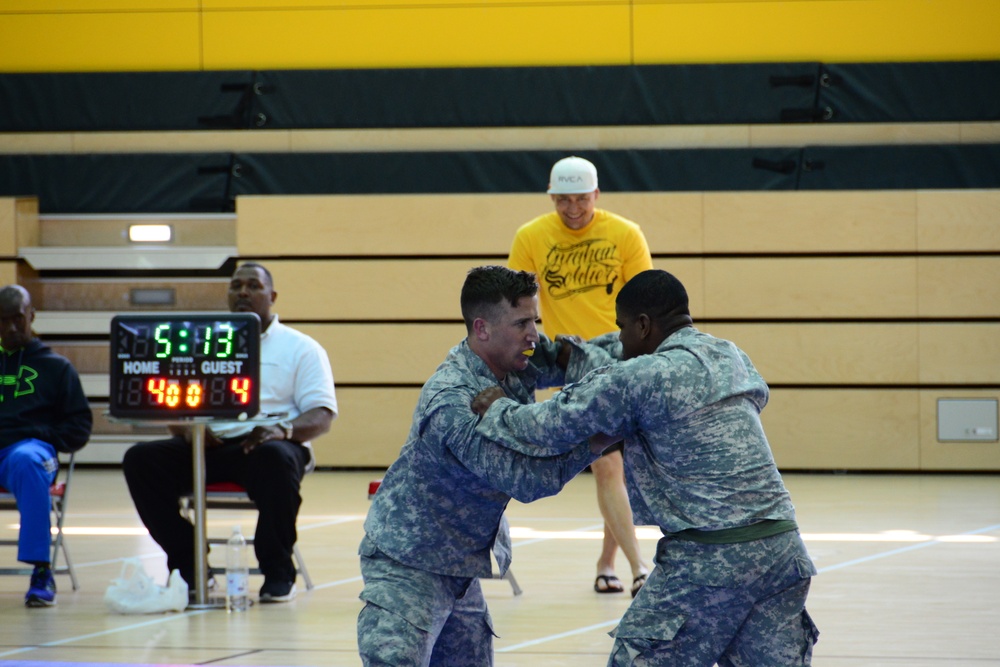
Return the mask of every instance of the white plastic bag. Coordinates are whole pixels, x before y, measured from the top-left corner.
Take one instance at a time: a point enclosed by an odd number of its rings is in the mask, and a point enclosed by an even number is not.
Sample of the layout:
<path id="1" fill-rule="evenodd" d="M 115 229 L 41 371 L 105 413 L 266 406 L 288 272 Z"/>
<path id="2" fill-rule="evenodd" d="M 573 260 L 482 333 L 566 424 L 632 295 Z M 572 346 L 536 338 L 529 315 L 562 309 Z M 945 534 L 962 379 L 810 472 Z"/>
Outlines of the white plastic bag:
<path id="1" fill-rule="evenodd" d="M 188 603 L 188 587 L 178 570 L 171 571 L 167 587 L 157 585 L 146 573 L 139 559 L 133 558 L 124 560 L 120 576 L 112 581 L 105 594 L 105 602 L 112 611 L 121 614 L 145 614 L 172 611 L 183 611 Z"/>

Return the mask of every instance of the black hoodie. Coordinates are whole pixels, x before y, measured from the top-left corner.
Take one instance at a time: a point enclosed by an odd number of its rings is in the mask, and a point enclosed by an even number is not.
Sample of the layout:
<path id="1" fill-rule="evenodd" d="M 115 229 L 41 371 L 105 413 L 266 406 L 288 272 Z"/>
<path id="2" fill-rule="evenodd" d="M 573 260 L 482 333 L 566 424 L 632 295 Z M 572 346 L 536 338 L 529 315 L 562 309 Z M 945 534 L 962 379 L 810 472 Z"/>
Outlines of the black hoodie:
<path id="1" fill-rule="evenodd" d="M 77 372 L 67 359 L 57 354 L 36 338 L 24 347 L 9 352 L 0 348 L 0 449 L 29 438 L 45 441 L 61 452 L 76 452 L 88 442 L 92 428 L 92 413 Z"/>

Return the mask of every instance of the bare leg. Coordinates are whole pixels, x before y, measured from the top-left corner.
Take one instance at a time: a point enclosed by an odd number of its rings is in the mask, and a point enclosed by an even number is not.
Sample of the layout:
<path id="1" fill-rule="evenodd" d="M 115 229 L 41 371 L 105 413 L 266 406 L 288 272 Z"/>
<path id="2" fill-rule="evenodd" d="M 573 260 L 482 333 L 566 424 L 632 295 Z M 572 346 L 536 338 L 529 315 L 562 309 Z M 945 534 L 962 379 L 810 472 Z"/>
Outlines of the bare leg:
<path id="1" fill-rule="evenodd" d="M 633 579 L 648 572 L 650 568 L 641 556 L 625 485 L 622 453 L 614 450 L 592 463 L 591 468 L 595 478 L 599 508 L 605 521 L 605 529 L 602 551 L 597 566 L 597 574 L 612 574 L 614 570 L 615 554 L 619 545 L 630 563 Z"/>

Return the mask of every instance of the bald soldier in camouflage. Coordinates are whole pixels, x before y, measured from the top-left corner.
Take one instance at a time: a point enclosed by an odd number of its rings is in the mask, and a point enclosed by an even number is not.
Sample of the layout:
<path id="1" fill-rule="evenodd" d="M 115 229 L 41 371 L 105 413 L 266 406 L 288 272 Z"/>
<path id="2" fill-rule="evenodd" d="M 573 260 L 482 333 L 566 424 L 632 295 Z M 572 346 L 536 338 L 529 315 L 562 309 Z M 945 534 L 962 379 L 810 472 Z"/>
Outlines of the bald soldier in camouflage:
<path id="1" fill-rule="evenodd" d="M 814 567 L 798 532 L 793 506 L 773 459 L 759 416 L 768 399 L 768 387 L 745 353 L 729 342 L 698 331 L 692 326 L 685 287 L 668 272 L 652 270 L 637 274 L 618 294 L 616 306 L 622 361 L 600 368 L 544 403 L 526 406 L 500 399 L 495 389 L 482 393 L 474 402 L 475 411 L 486 414 L 477 430 L 485 437 L 515 448 L 534 442 L 550 447 L 564 446 L 597 433 L 625 438 L 624 459 L 630 500 L 637 524 L 656 524 L 664 534 L 658 545 L 654 570 L 615 630 L 609 666 L 689 667 L 784 667 L 809 664 L 818 632 L 804 607 Z M 616 361 L 606 348 L 584 345 L 589 361 L 574 353 L 568 373 L 576 363 L 607 363 Z"/>
<path id="2" fill-rule="evenodd" d="M 504 449 L 483 440 L 474 430 L 479 420 L 469 407 L 475 394 L 499 383 L 503 393 L 517 403 L 532 403 L 535 387 L 558 386 L 575 379 L 563 371 L 570 349 L 538 335 L 535 323 L 538 318 L 537 285 L 533 274 L 491 265 L 470 270 L 462 290 L 461 304 L 468 335 L 449 355 L 423 387 L 414 413 L 410 435 L 375 495 L 364 526 L 366 533 L 359 549 L 364 586 L 360 596 L 366 603 L 357 620 L 359 651 L 364 665 L 476 667 L 493 664 L 493 628 L 478 578 L 491 576 L 491 549 L 503 575 L 511 562 L 511 540 L 503 513 L 511 497 L 525 503 L 555 493 L 600 455 L 601 447 L 592 452 L 586 443 L 557 452 L 533 446 Z"/>

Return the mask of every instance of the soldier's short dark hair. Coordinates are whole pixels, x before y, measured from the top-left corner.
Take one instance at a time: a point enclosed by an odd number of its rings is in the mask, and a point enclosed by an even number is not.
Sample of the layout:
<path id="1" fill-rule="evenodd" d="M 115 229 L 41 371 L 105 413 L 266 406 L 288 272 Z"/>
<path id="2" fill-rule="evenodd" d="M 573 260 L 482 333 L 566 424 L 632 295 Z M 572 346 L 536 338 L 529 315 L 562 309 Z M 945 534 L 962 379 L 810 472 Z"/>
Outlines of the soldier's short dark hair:
<path id="1" fill-rule="evenodd" d="M 474 320 L 480 318 L 491 320 L 497 316 L 497 308 L 504 300 L 515 308 L 520 298 L 536 296 L 538 288 L 534 273 L 515 271 L 496 264 L 472 268 L 468 273 L 461 292 L 461 310 L 467 329 L 471 333 Z"/>
<path id="2" fill-rule="evenodd" d="M 675 276 L 663 270 L 651 269 L 638 274 L 628 281 L 616 297 L 616 305 L 623 314 L 633 317 L 643 313 L 654 319 L 676 315 L 690 315 L 687 291 L 683 285 Z"/>

